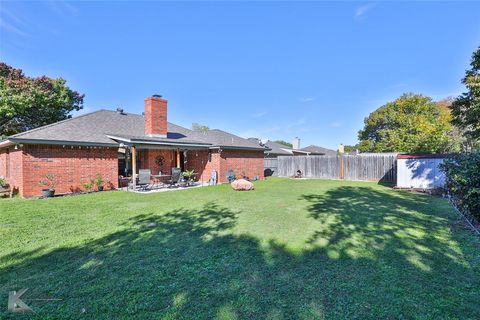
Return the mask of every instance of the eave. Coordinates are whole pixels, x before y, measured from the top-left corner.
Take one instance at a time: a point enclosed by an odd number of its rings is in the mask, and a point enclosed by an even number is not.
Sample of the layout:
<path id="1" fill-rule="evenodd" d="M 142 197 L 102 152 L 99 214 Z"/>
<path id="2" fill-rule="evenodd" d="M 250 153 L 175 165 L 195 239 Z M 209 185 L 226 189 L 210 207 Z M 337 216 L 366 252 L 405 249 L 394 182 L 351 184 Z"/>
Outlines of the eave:
<path id="1" fill-rule="evenodd" d="M 116 147 L 119 145 L 116 143 L 105 143 L 93 142 L 79 141 L 57 140 L 34 139 L 11 138 L 7 139 L 14 144 L 21 144 L 44 145 L 62 145 L 83 146 L 106 147 Z M 1 144 L 0 142 L 0 146 L 4 146 Z"/>
<path id="2" fill-rule="evenodd" d="M 134 145 L 141 148 L 148 148 L 149 146 L 166 147 L 179 147 L 200 148 L 207 148 L 212 144 L 198 142 L 192 143 L 193 142 L 170 141 L 158 141 L 150 140 L 134 139 L 117 136 L 111 135 L 106 136 L 111 139 L 122 143 L 128 145 Z"/>

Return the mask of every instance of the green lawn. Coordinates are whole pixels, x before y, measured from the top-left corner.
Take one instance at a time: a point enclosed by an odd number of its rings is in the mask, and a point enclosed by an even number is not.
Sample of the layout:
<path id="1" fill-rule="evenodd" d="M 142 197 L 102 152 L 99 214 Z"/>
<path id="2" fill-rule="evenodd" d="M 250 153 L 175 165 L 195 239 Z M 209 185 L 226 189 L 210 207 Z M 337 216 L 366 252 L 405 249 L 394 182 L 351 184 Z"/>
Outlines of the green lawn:
<path id="1" fill-rule="evenodd" d="M 110 192 L 45 200 L 0 200 L 0 318 L 10 318 L 6 310 L 8 291 L 30 288 L 23 300 L 34 309 L 38 318 L 62 318 L 119 319 L 123 318 L 188 319 L 320 319 L 365 318 L 474 319 L 480 316 L 480 239 L 471 232 L 443 199 L 393 190 L 373 183 L 318 180 L 271 179 L 257 184 L 253 192 L 234 192 L 227 186 L 208 187 L 176 192 L 149 194 Z M 62 298 L 51 302 L 28 300 L 34 298 Z"/>

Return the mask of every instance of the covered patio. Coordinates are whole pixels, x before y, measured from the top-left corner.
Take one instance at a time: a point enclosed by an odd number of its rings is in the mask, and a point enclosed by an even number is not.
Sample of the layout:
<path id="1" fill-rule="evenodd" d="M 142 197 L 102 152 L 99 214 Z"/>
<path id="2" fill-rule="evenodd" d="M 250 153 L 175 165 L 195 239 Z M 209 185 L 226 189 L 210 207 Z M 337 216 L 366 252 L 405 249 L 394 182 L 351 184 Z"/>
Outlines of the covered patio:
<path id="1" fill-rule="evenodd" d="M 182 188 L 205 185 L 208 184 L 214 169 L 208 170 L 210 164 L 212 160 L 212 153 L 216 152 L 210 149 L 210 144 L 195 142 L 177 142 L 173 143 L 161 138 L 151 138 L 151 139 L 127 137 L 111 137 L 119 143 L 119 160 L 118 164 L 119 174 L 119 186 L 131 191 L 144 191 L 161 190 L 175 188 Z M 185 172 L 188 172 L 189 177 L 184 177 Z"/>

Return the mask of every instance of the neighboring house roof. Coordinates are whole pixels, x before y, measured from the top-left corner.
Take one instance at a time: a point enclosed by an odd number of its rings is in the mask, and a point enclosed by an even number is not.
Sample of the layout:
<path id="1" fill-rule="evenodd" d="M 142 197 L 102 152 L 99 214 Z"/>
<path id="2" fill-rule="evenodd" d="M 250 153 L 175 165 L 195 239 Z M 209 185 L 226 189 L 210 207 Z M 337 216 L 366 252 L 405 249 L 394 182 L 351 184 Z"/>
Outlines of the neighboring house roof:
<path id="1" fill-rule="evenodd" d="M 285 155 L 285 156 L 298 155 L 336 155 L 337 153 L 335 150 L 328 149 L 314 145 L 311 145 L 307 147 L 299 149 L 293 149 L 286 146 L 273 141 L 268 140 L 265 145 L 265 146 L 271 150 L 264 152 L 268 155 L 276 156 L 280 156 Z M 260 144 L 260 140 L 256 138 L 249 138 L 249 140 L 254 141 Z"/>
<path id="2" fill-rule="evenodd" d="M 310 146 L 300 149 L 301 150 L 307 152 L 308 152 L 312 155 L 337 155 L 337 151 L 329 149 L 314 145 L 310 145 Z"/>
<path id="3" fill-rule="evenodd" d="M 144 134 L 144 119 L 142 115 L 106 110 L 97 111 L 34 129 L 8 137 L 6 141 L 10 141 L 18 143 L 59 144 L 77 144 L 107 146 L 117 146 L 119 141 L 137 143 L 175 145 L 191 145 L 215 148 L 219 147 L 264 150 L 265 148 L 251 141 L 220 130 L 195 131 L 167 122 L 167 129 L 168 133 L 166 138 L 148 136 Z"/>
<path id="4" fill-rule="evenodd" d="M 284 155 L 292 155 L 292 153 L 291 148 L 290 148 L 286 146 L 272 141 L 268 141 L 266 144 L 266 146 L 272 151 L 268 151 L 269 154 Z"/>
<path id="5" fill-rule="evenodd" d="M 284 155 L 288 156 L 289 155 L 293 155 L 292 150 L 292 149 L 284 145 L 268 140 L 265 145 L 269 149 L 265 152 L 269 155 Z M 247 140 L 254 141 L 259 145 L 260 145 L 260 140 L 256 138 L 250 138 Z"/>

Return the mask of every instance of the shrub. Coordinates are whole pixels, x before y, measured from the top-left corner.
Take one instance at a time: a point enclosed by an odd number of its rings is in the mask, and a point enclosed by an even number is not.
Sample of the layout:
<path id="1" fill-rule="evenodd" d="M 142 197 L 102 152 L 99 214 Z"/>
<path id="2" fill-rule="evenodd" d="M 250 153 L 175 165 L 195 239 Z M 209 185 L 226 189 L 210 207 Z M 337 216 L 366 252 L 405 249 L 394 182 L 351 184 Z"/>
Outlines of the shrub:
<path id="1" fill-rule="evenodd" d="M 441 166 L 441 170 L 446 174 L 446 182 L 445 186 L 448 193 L 453 199 L 460 210 L 464 211 L 470 214 L 475 218 L 480 221 L 480 152 L 473 153 L 465 153 L 453 155 L 446 159 Z"/>
<path id="2" fill-rule="evenodd" d="M 8 186 L 8 184 L 5 178 L 1 177 L 0 178 L 0 188 L 2 188 Z"/>
<path id="3" fill-rule="evenodd" d="M 84 188 L 85 192 L 89 193 L 90 192 L 93 190 L 93 186 L 95 185 L 95 182 L 92 178 L 89 182 L 85 183 L 82 184 L 83 188 Z"/>
<path id="4" fill-rule="evenodd" d="M 182 176 L 188 180 L 193 178 L 195 173 L 194 170 L 187 170 L 183 172 L 182 171 Z"/>
<path id="5" fill-rule="evenodd" d="M 94 184 L 98 187 L 104 186 L 103 185 L 104 183 L 103 178 L 101 174 L 97 174 L 94 180 Z"/>

